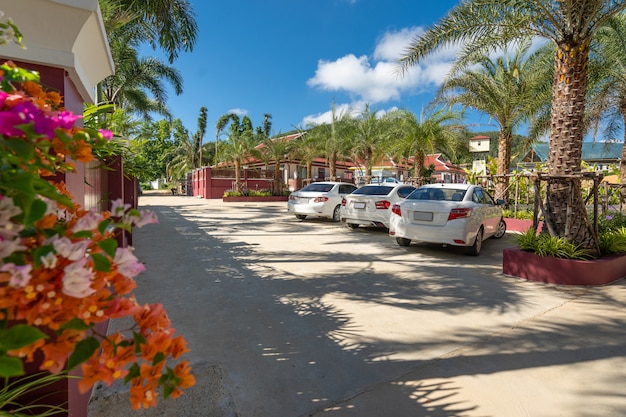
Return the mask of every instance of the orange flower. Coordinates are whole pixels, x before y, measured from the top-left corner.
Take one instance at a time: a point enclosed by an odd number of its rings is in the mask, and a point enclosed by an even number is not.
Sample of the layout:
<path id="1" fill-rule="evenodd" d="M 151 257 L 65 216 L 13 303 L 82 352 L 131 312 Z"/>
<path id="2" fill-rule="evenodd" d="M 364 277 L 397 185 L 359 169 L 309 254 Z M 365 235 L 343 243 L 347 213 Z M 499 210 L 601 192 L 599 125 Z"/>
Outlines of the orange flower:
<path id="1" fill-rule="evenodd" d="M 130 389 L 130 395 L 131 407 L 134 409 L 141 409 L 141 407 L 148 408 L 156 406 L 158 393 L 156 389 L 156 382 L 152 381 L 144 385 L 140 379 L 134 379 Z"/>
<path id="2" fill-rule="evenodd" d="M 95 158 L 92 153 L 92 147 L 83 140 L 77 140 L 72 144 L 74 145 L 73 154 L 73 158 L 81 162 L 89 162 L 94 160 Z"/>
<path id="3" fill-rule="evenodd" d="M 189 349 L 187 347 L 186 340 L 181 336 L 179 336 L 173 339 L 170 347 L 170 351 L 173 358 L 176 359 L 180 357 L 183 353 L 189 352 Z"/>
<path id="4" fill-rule="evenodd" d="M 148 330 L 157 331 L 163 329 L 169 328 L 171 324 L 162 305 L 158 304 L 144 305 L 141 313 L 134 316 L 135 320 L 144 333 Z"/>
<path id="5" fill-rule="evenodd" d="M 45 339 L 39 339 L 34 343 L 28 346 L 19 349 L 7 351 L 7 355 L 15 357 L 24 358 L 29 362 L 33 362 L 35 352 L 41 348 L 45 343 Z"/>
<path id="6" fill-rule="evenodd" d="M 157 353 L 166 353 L 172 341 L 169 334 L 165 332 L 156 332 L 152 333 L 146 337 L 146 343 L 141 345 L 141 349 L 142 357 L 147 360 L 152 361 Z"/>
<path id="7" fill-rule="evenodd" d="M 177 364 L 173 370 L 174 374 L 180 379 L 179 383 L 176 385 L 182 388 L 188 388 L 196 384 L 195 377 L 191 373 L 191 369 L 189 365 L 188 361 L 182 361 Z"/>

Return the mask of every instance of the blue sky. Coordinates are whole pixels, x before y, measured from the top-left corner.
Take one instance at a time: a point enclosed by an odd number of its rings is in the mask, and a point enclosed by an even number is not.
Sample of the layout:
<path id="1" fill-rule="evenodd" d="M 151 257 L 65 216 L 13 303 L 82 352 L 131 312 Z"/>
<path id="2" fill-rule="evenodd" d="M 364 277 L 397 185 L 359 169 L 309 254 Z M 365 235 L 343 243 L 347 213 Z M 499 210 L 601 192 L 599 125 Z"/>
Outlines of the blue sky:
<path id="1" fill-rule="evenodd" d="M 428 1 L 404 0 L 318 0 L 220 1 L 190 0 L 195 10 L 199 31 L 198 41 L 192 53 L 182 53 L 173 65 L 180 71 L 184 79 L 184 93 L 179 96 L 169 94 L 168 104 L 175 118 L 180 118 L 191 133 L 196 131 L 200 106 L 208 108 L 208 124 L 205 142 L 213 141 L 216 121 L 221 115 L 231 112 L 248 115 L 255 126 L 261 125 L 264 113 L 271 113 L 273 122 L 273 135 L 312 123 L 328 122 L 332 101 L 339 111 L 361 111 L 367 102 L 373 110 L 408 109 L 418 114 L 428 103 L 444 77 L 455 54 L 454 49 L 440 52 L 424 61 L 423 65 L 413 68 L 403 77 L 398 77 L 396 60 L 412 39 L 447 13 L 458 2 L 450 0 Z M 495 130 L 495 126 L 474 126 L 471 130 Z M 489 123 L 488 118 L 476 118 L 473 123 Z M 159 53 L 144 50 L 145 54 L 156 55 L 165 60 Z"/>

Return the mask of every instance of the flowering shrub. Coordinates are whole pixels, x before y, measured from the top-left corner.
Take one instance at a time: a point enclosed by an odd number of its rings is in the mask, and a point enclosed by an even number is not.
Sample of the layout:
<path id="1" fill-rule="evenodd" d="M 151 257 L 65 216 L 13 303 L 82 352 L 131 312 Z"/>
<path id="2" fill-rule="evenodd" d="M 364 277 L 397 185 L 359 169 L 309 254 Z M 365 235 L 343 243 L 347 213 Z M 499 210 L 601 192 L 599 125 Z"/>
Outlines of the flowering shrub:
<path id="1" fill-rule="evenodd" d="M 167 359 L 178 359 L 187 349 L 183 336 L 177 336 L 162 306 L 157 304 L 139 305 L 132 294 L 135 284 L 134 277 L 144 270 L 130 247 L 118 247 L 116 236 L 122 231 L 156 222 L 154 214 L 132 208 L 120 201 L 113 202 L 109 212 L 86 210 L 76 204 L 61 182 L 47 181 L 55 174 L 73 171 L 73 164 L 66 157 L 83 162 L 94 160 L 93 152 L 110 147 L 111 132 L 75 127 L 77 116 L 59 108 L 61 97 L 56 92 L 44 92 L 35 73 L 4 64 L 0 68 L 0 260 L 0 376 L 9 377 L 24 375 L 24 362 L 34 361 L 36 351 L 42 354 L 40 369 L 56 374 L 81 366 L 84 375 L 78 388 L 85 393 L 99 380 L 109 384 L 119 378 L 130 384 L 131 405 L 135 409 L 154 406 L 159 395 L 176 397 L 195 383 L 188 362 L 180 360 L 174 367 L 166 367 Z M 132 325 L 128 330 L 108 335 L 97 333 L 96 324 L 124 317 L 132 318 Z"/>

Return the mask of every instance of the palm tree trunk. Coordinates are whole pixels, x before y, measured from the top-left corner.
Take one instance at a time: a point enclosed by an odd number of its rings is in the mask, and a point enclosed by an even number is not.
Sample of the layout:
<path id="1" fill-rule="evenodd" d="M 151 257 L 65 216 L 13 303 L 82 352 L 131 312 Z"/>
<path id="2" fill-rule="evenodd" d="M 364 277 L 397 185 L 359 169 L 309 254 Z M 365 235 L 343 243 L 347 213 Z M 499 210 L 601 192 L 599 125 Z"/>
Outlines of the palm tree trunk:
<path id="1" fill-rule="evenodd" d="M 622 212 L 626 212 L 626 128 L 624 134 L 624 143 L 621 156 L 620 167 L 620 182 L 621 186 L 620 191 L 620 197 L 622 206 Z M 626 101 L 625 99 L 621 106 L 621 111 L 624 123 L 624 126 L 626 126 Z"/>
<path id="2" fill-rule="evenodd" d="M 597 237 L 591 225 L 582 195 L 579 178 L 566 178 L 562 176 L 580 172 L 584 124 L 585 97 L 587 88 L 587 67 L 589 51 L 589 42 L 570 43 L 557 45 L 551 116 L 551 130 L 548 161 L 548 172 L 550 176 L 558 176 L 547 181 L 545 221 L 551 233 L 568 239 L 588 250 L 593 254 L 598 255 L 599 251 Z"/>
<path id="3" fill-rule="evenodd" d="M 495 199 L 503 199 L 508 202 L 508 189 L 509 179 L 506 175 L 508 174 L 510 169 L 511 151 L 512 134 L 504 130 L 501 130 L 498 139 L 498 154 L 496 174 L 497 174 L 496 180 L 495 195 Z"/>
<path id="4" fill-rule="evenodd" d="M 414 168 L 416 181 L 418 181 L 418 185 L 422 185 L 425 182 L 423 178 L 424 168 L 424 164 L 425 156 L 423 150 L 417 150 L 414 156 Z"/>
<path id="5" fill-rule="evenodd" d="M 243 192 L 242 191 L 241 176 L 241 166 L 240 161 L 236 160 L 235 161 L 235 191 L 239 193 Z"/>
<path id="6" fill-rule="evenodd" d="M 331 181 L 335 181 L 336 179 L 336 159 L 337 159 L 335 154 L 333 154 L 329 159 L 330 180 Z"/>
<path id="7" fill-rule="evenodd" d="M 274 174 L 275 190 L 273 190 L 273 194 L 276 195 L 281 195 L 282 191 L 282 179 L 280 173 L 280 162 L 276 160 L 274 170 Z"/>

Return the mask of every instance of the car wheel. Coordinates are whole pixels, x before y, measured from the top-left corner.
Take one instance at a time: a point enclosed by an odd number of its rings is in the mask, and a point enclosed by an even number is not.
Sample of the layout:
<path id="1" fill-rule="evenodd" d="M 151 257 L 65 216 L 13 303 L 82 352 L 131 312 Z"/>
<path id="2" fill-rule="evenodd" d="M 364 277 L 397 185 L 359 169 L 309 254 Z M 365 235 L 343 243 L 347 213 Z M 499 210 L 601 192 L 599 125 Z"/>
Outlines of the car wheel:
<path id="1" fill-rule="evenodd" d="M 504 220 L 502 219 L 501 218 L 498 224 L 496 232 L 496 233 L 491 237 L 495 239 L 499 239 L 501 238 L 505 235 L 506 231 L 506 224 Z"/>
<path id="2" fill-rule="evenodd" d="M 339 222 L 340 220 L 340 212 L 341 206 L 339 205 L 337 205 L 334 209 L 332 217 L 332 220 L 335 222 Z"/>
<path id="3" fill-rule="evenodd" d="M 478 256 L 480 252 L 482 247 L 483 235 L 483 228 L 481 227 L 478 231 L 474 242 L 473 245 L 468 248 L 468 254 L 474 256 Z"/>
<path id="4" fill-rule="evenodd" d="M 300 214 L 296 214 L 295 217 L 300 220 L 302 220 L 306 219 L 307 216 L 305 215 Z"/>
<path id="5" fill-rule="evenodd" d="M 401 237 L 396 237 L 396 241 L 399 246 L 405 246 L 405 247 L 410 245 L 411 241 L 410 239 Z"/>
<path id="6" fill-rule="evenodd" d="M 347 226 L 352 229 L 355 229 L 359 227 L 359 225 L 358 224 L 348 223 L 347 222 Z"/>

